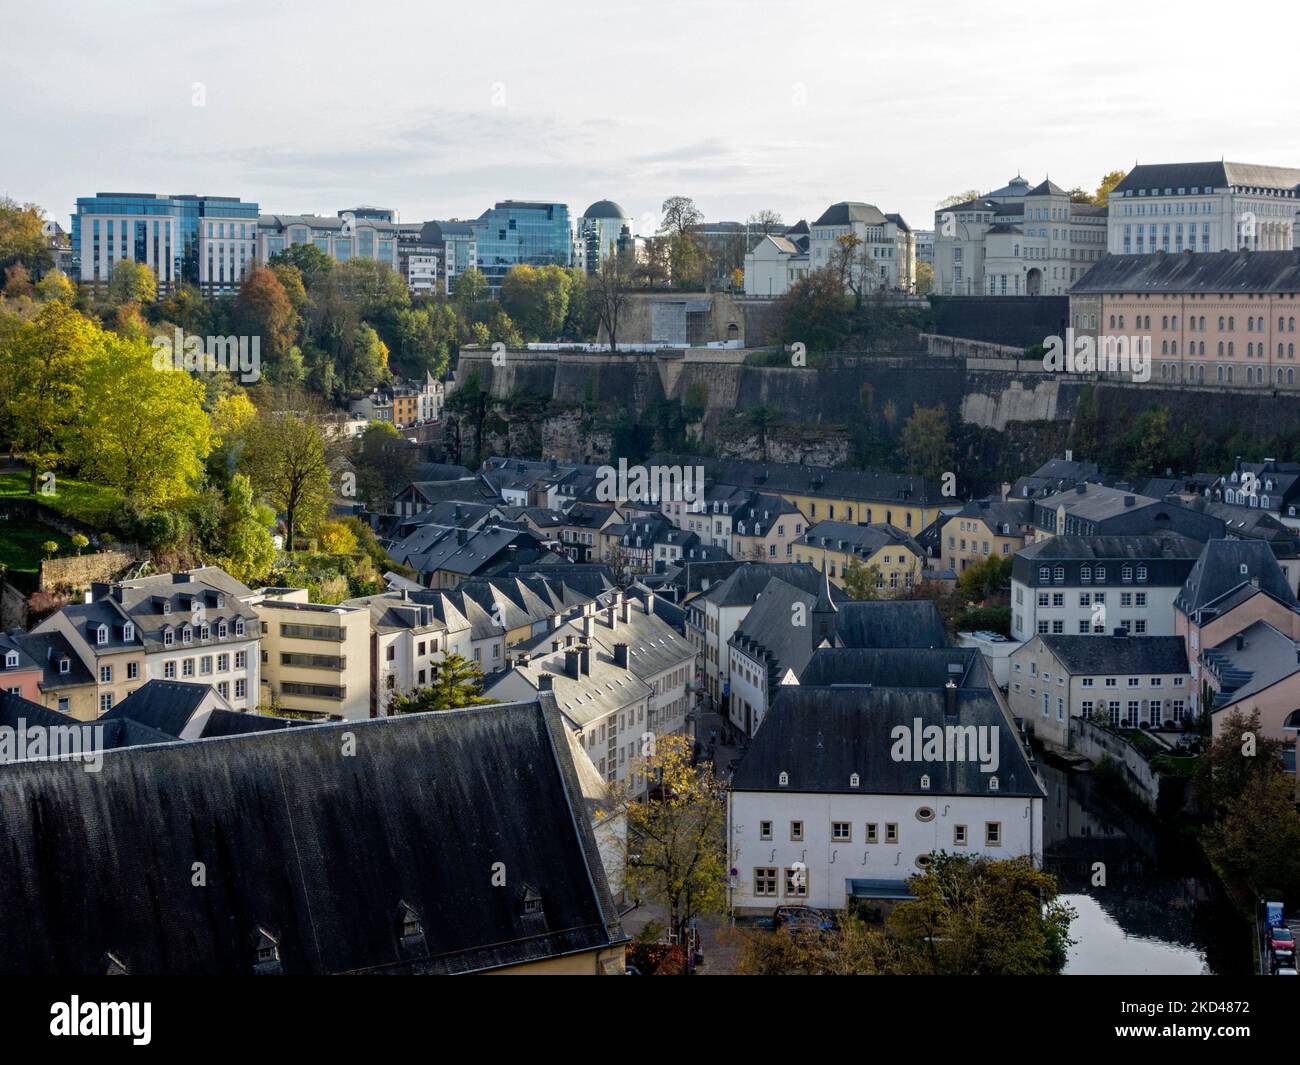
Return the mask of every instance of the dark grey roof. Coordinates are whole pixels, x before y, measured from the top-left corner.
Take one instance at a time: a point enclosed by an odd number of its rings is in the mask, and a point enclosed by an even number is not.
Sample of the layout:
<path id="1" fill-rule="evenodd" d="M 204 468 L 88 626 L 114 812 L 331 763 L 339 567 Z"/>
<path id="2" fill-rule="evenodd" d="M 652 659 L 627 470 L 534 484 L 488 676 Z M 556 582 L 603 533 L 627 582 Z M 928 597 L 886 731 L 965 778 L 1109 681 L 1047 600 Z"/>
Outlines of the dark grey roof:
<path id="1" fill-rule="evenodd" d="M 1209 540 L 1175 600 L 1175 607 L 1187 615 L 1208 611 L 1223 612 L 1240 600 L 1228 601 L 1232 593 L 1241 592 L 1247 595 L 1254 590 L 1253 580 L 1258 580 L 1259 590 L 1269 594 L 1290 608 L 1300 610 L 1300 605 L 1269 545 L 1260 540 Z"/>
<path id="2" fill-rule="evenodd" d="M 0 848 L 7 870 L 0 880 L 0 911 L 23 919 L 0 922 L 0 973 L 77 976 L 102 973 L 106 951 L 121 960 L 130 974 L 251 974 L 262 932 L 274 939 L 285 974 L 471 972 L 539 960 L 625 941 L 608 892 L 561 717 L 553 705 L 535 701 L 109 751 L 98 774 L 70 762 L 42 761 L 0 767 Z M 402 938 L 403 902 L 421 922 L 420 936 Z M 524 913 L 523 898 L 529 888 L 541 895 L 541 913 Z M 206 862 L 206 888 L 191 886 L 194 861 Z M 345 731 L 355 736 L 355 756 L 339 757 Z M 493 869 L 504 867 L 506 886 L 492 886 Z"/>
<path id="3" fill-rule="evenodd" d="M 777 578 L 815 596 L 823 581 L 823 575 L 809 563 L 776 563 L 742 562 L 737 563 L 730 574 L 712 584 L 700 597 L 720 606 L 748 605 L 753 603 L 772 578 Z"/>
<path id="4" fill-rule="evenodd" d="M 211 685 L 155 679 L 148 681 L 103 715 L 102 719 L 130 719 L 172 737 L 179 737 L 189 720 L 212 691 Z"/>
<path id="5" fill-rule="evenodd" d="M 584 212 L 581 217 L 591 219 L 613 219 L 626 220 L 628 217 L 622 208 L 616 203 L 610 200 L 602 200 L 592 203 Z"/>
<path id="6" fill-rule="evenodd" d="M 1195 292 L 1216 293 L 1292 293 L 1300 291 L 1300 250 L 1274 251 L 1242 251 L 1166 253 L 1162 251 L 1143 255 L 1108 255 L 1095 264 L 1070 290 L 1071 296 L 1089 293 L 1170 294 Z"/>
<path id="7" fill-rule="evenodd" d="M 1211 674 L 1219 681 L 1219 696 L 1215 701 L 1213 712 L 1217 713 L 1259 692 L 1300 671 L 1296 642 L 1264 620 L 1259 620 L 1231 638 L 1203 651 L 1203 662 Z"/>
<path id="8" fill-rule="evenodd" d="M 992 682 L 981 652 L 976 648 L 952 647 L 933 649 L 897 648 L 821 648 L 816 651 L 799 675 L 799 683 L 804 686 L 825 687 L 840 685 L 864 685 L 893 688 L 942 688 L 951 680 L 961 688 L 989 688 Z"/>
<path id="9" fill-rule="evenodd" d="M 1189 672 L 1185 641 L 1179 636 L 1042 635 L 1038 637 L 1072 676 L 1108 674 L 1171 674 Z"/>
<path id="10" fill-rule="evenodd" d="M 1063 535 L 1037 541 L 1025 547 L 1016 555 L 1035 562 L 1044 562 L 1050 560 L 1145 560 L 1165 558 L 1186 559 L 1199 557 L 1204 549 L 1202 544 L 1190 538 L 1168 530 L 1160 530 L 1149 534 L 1139 535 L 1087 536 Z"/>
<path id="11" fill-rule="evenodd" d="M 990 777 L 998 777 L 997 795 L 1041 797 L 1045 794 L 1009 721 L 991 693 L 985 689 L 958 689 L 955 693 L 955 716 L 946 716 L 947 691 L 932 688 L 810 687 L 788 685 L 780 688 L 775 702 L 733 776 L 733 790 L 914 795 L 919 796 L 990 795 Z M 981 727 L 997 729 L 997 767 L 991 772 L 983 772 L 975 760 L 904 761 L 893 758 L 896 739 L 891 733 L 898 725 L 913 729 L 918 719 L 923 729 L 932 726 Z M 930 778 L 929 789 L 920 787 L 923 774 Z M 855 772 L 861 781 L 859 789 L 850 785 Z M 788 784 L 779 784 L 781 773 L 788 773 Z"/>
<path id="12" fill-rule="evenodd" d="M 1061 195 L 1068 195 L 1067 191 L 1054 183 L 1050 179 L 1046 179 L 1027 193 L 1028 196 Z"/>
<path id="13" fill-rule="evenodd" d="M 887 220 L 885 215 L 874 205 L 861 202 L 844 201 L 832 205 L 812 224 L 816 226 L 840 226 L 858 222 L 868 225 L 881 225 Z"/>
<path id="14" fill-rule="evenodd" d="M 707 458 L 696 456 L 656 456 L 649 460 L 657 463 L 703 465 L 708 478 L 719 483 L 778 493 L 835 497 L 873 503 L 933 504 L 944 499 L 937 483 L 928 483 L 917 476 L 884 472 L 849 470 L 790 463 L 764 463 L 756 460 Z"/>
<path id="15" fill-rule="evenodd" d="M 840 603 L 836 617 L 836 636 L 841 646 L 861 648 L 942 648 L 948 646 L 948 638 L 934 600 L 887 600 Z"/>
<path id="16" fill-rule="evenodd" d="M 1207 194 L 1210 190 L 1232 187 L 1257 187 L 1277 189 L 1294 189 L 1300 185 L 1300 170 L 1290 168 L 1226 162 L 1221 160 L 1213 162 L 1158 164 L 1143 164 L 1135 166 L 1115 188 L 1111 195 L 1133 192 L 1170 189 L 1174 193 L 1194 187 Z"/>

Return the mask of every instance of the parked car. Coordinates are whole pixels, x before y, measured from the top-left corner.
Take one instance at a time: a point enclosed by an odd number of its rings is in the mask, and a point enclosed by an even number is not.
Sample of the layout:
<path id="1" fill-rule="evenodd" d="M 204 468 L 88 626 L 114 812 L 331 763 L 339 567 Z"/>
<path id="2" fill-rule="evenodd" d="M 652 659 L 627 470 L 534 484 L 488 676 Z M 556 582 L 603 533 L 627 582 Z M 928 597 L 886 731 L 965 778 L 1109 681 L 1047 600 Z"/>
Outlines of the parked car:
<path id="1" fill-rule="evenodd" d="M 1297 970 L 1291 963 L 1274 969 L 1273 975 L 1284 975 L 1293 976 L 1298 975 Z"/>
<path id="2" fill-rule="evenodd" d="M 774 911 L 774 927 L 779 928 L 786 927 L 799 931 L 829 931 L 834 929 L 833 923 L 826 913 L 814 908 L 803 906 L 781 906 Z"/>
<path id="3" fill-rule="evenodd" d="M 1290 929 L 1282 926 L 1274 926 L 1269 929 L 1268 937 L 1268 946 L 1275 956 L 1294 957 L 1295 949 L 1295 937 Z"/>

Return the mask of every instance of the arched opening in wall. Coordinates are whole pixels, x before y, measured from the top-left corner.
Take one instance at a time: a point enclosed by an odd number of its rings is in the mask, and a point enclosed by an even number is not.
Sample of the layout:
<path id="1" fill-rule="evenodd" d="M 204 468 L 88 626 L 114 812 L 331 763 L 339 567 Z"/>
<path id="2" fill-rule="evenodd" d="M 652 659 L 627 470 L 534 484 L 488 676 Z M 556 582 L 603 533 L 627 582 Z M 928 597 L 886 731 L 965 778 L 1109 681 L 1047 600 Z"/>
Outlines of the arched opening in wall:
<path id="1" fill-rule="evenodd" d="M 1042 283 L 1042 272 L 1039 268 L 1034 268 L 1029 270 L 1026 276 L 1026 294 L 1030 296 L 1036 296 L 1041 295 Z"/>

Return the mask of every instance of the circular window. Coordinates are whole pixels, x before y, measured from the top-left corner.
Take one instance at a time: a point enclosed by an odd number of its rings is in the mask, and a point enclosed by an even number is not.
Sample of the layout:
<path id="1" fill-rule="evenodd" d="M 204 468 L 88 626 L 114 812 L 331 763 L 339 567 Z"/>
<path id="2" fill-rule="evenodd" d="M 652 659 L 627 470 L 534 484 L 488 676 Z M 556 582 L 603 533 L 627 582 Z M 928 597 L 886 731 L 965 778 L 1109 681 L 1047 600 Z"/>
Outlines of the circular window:
<path id="1" fill-rule="evenodd" d="M 927 853 L 918 856 L 915 861 L 916 866 L 920 868 L 925 869 L 930 866 L 932 859 L 931 855 Z"/>
<path id="2" fill-rule="evenodd" d="M 933 820 L 935 816 L 934 809 L 927 807 L 921 807 L 916 812 L 916 816 L 919 821 L 924 822 L 928 822 Z"/>

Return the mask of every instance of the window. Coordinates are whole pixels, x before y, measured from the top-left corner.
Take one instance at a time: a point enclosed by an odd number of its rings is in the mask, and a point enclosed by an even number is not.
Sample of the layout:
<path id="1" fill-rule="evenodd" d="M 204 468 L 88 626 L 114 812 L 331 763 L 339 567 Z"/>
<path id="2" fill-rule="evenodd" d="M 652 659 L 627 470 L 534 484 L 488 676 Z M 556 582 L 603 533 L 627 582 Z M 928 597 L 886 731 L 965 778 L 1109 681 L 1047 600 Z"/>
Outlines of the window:
<path id="1" fill-rule="evenodd" d="M 865 841 L 869 844 L 874 844 L 879 842 L 878 833 L 878 825 L 875 823 L 867 823 L 865 826 Z"/>
<path id="2" fill-rule="evenodd" d="M 777 897 L 777 880 L 778 870 L 774 867 L 760 867 L 754 869 L 754 895 L 762 897 Z"/>
<path id="3" fill-rule="evenodd" d="M 799 842 L 803 840 L 803 821 L 791 821 L 789 833 L 791 841 Z"/>
<path id="4" fill-rule="evenodd" d="M 895 823 L 886 823 L 885 828 L 885 843 L 898 843 L 898 825 Z"/>
<path id="5" fill-rule="evenodd" d="M 808 893 L 808 869 L 803 866 L 785 868 L 785 896 L 790 897 L 806 897 Z"/>
<path id="6" fill-rule="evenodd" d="M 967 825 L 954 825 L 953 842 L 955 846 L 967 846 Z"/>
<path id="7" fill-rule="evenodd" d="M 985 845 L 991 847 L 1000 847 L 1002 842 L 1001 822 L 985 822 Z"/>
<path id="8" fill-rule="evenodd" d="M 760 821 L 760 840 L 771 840 L 773 824 L 771 821 Z"/>
<path id="9" fill-rule="evenodd" d="M 112 693 L 105 693 L 99 696 L 99 709 L 101 714 L 105 713 L 111 709 L 113 705 L 113 697 Z"/>
<path id="10" fill-rule="evenodd" d="M 172 660 L 164 663 L 164 679 L 175 679 L 176 675 L 176 662 Z"/>
<path id="11" fill-rule="evenodd" d="M 847 842 L 851 841 L 851 822 L 832 822 L 832 840 L 836 842 Z"/>
<path id="12" fill-rule="evenodd" d="M 112 682 L 112 665 L 105 665 L 100 667 L 99 674 L 100 683 L 107 684 Z"/>
<path id="13" fill-rule="evenodd" d="M 126 675 L 128 680 L 138 679 L 139 671 L 139 664 L 135 662 L 129 662 L 126 667 Z"/>

